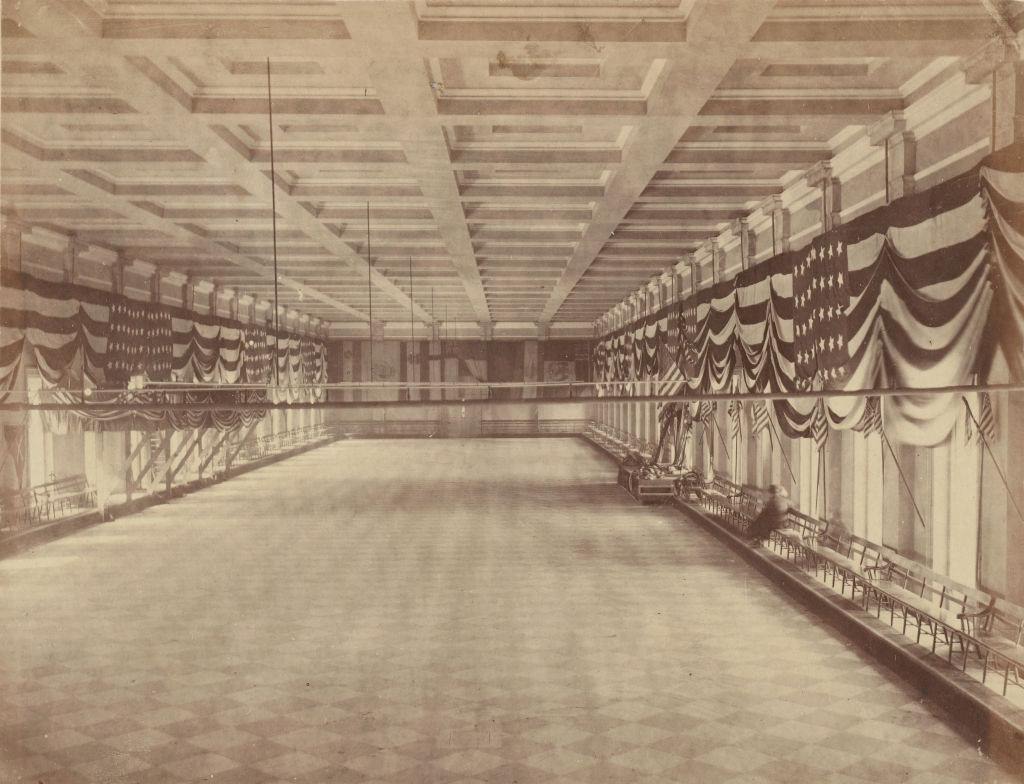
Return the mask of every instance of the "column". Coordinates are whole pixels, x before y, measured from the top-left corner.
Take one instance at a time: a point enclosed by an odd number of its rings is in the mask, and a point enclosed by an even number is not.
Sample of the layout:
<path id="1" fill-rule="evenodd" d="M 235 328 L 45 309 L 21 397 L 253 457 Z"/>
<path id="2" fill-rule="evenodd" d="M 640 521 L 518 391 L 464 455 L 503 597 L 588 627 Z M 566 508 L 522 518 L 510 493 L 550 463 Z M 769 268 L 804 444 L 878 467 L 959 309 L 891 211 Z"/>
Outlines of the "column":
<path id="1" fill-rule="evenodd" d="M 841 224 L 840 208 L 841 204 L 841 183 L 833 174 L 830 161 L 820 161 L 808 170 L 806 176 L 806 182 L 809 187 L 818 188 L 821 193 L 822 214 L 821 219 L 823 231 L 829 231 Z"/>
<path id="2" fill-rule="evenodd" d="M 772 225 L 772 255 L 775 256 L 788 251 L 790 247 L 790 237 L 791 231 L 789 210 L 784 207 L 781 195 L 775 194 L 768 197 L 764 202 L 761 209 L 764 214 L 770 216 Z"/>
<path id="3" fill-rule="evenodd" d="M 1012 38 L 993 40 L 974 55 L 962 61 L 967 83 L 976 84 L 988 83 L 991 87 L 992 106 L 991 147 L 993 151 L 1002 149 L 1024 136 L 1024 119 L 1020 108 L 1024 102 L 1024 75 L 1019 51 Z"/>
<path id="4" fill-rule="evenodd" d="M 754 246 L 754 236 L 749 226 L 749 222 L 747 218 L 742 218 L 735 221 L 731 224 L 731 231 L 739 240 L 739 244 L 741 263 L 741 268 L 744 270 L 749 269 L 753 257 L 755 253 Z"/>
<path id="5" fill-rule="evenodd" d="M 915 182 L 913 176 L 916 170 L 916 142 L 914 134 L 906 130 L 906 121 L 902 111 L 890 111 L 867 130 L 871 145 L 884 147 L 885 155 L 886 203 L 913 193 Z"/>

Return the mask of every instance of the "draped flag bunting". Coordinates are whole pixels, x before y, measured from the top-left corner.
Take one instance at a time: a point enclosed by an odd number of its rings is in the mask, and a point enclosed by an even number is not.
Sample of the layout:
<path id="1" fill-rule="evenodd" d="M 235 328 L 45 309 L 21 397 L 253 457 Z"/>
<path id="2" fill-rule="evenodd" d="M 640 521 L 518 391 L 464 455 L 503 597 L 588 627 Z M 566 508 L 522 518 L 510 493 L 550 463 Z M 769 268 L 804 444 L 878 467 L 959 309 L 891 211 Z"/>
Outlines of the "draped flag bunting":
<path id="1" fill-rule="evenodd" d="M 4 269 L 0 278 L 0 402 L 11 402 L 12 392 L 25 390 L 26 357 L 38 373 L 43 387 L 56 399 L 71 404 L 88 388 L 93 403 L 72 410 L 73 418 L 47 416 L 47 426 L 62 430 L 75 420 L 87 426 L 124 429 L 213 427 L 227 429 L 253 423 L 265 414 L 262 410 L 240 411 L 231 406 L 240 402 L 266 400 L 263 390 L 188 391 L 185 384 L 176 399 L 180 402 L 224 403 L 224 409 L 170 411 L 160 409 L 127 411 L 122 408 L 103 407 L 103 401 L 145 404 L 152 394 L 114 391 L 139 371 L 152 381 L 187 380 L 231 385 L 245 380 L 265 384 L 272 356 L 262 327 L 245 327 L 231 320 L 134 300 L 83 286 L 46 282 L 27 274 Z M 323 399 L 326 380 L 326 350 L 322 340 L 282 332 L 273 345 L 280 347 L 277 359 L 297 386 L 306 381 L 314 386 L 308 393 L 299 386 L 288 394 L 289 399 Z M 5 412 L 1 423 L 12 426 L 24 422 L 25 411 Z"/>
<path id="2" fill-rule="evenodd" d="M 94 385 L 103 382 L 110 306 L 109 295 L 104 292 L 78 287 L 69 293 L 65 286 L 4 269 L 0 282 L 0 402 L 8 402 L 12 391 L 23 389 L 26 356 L 35 365 L 44 389 L 81 388 L 85 379 Z M 24 419 L 24 412 L 4 412 L 3 421 L 15 425 Z"/>
<path id="3" fill-rule="evenodd" d="M 728 395 L 734 383 L 751 392 L 782 393 L 768 405 L 781 431 L 789 437 L 820 437 L 830 428 L 877 432 L 882 426 L 895 441 L 929 447 L 946 439 L 961 417 L 958 394 L 914 394 L 912 389 L 967 385 L 976 375 L 985 380 L 997 351 L 1003 354 L 1013 380 L 1024 380 L 1024 175 L 1024 144 L 990 157 L 978 167 L 929 190 L 897 199 L 813 240 L 805 249 L 780 254 L 601 339 L 599 353 L 608 369 L 635 361 L 639 380 L 670 380 L 683 397 L 687 391 Z M 784 397 L 802 389 L 870 391 L 895 387 L 912 390 L 888 397 L 884 408 L 869 395 L 812 399 Z M 670 342 L 668 321 L 675 321 L 674 343 L 661 353 L 656 371 L 648 358 L 650 341 Z M 636 341 L 646 345 L 630 352 Z"/>
<path id="4" fill-rule="evenodd" d="M 1017 143 L 989 157 L 980 169 L 996 285 L 991 317 L 989 323 L 995 343 L 1000 346 L 1014 379 L 1024 379 L 1024 145 Z"/>

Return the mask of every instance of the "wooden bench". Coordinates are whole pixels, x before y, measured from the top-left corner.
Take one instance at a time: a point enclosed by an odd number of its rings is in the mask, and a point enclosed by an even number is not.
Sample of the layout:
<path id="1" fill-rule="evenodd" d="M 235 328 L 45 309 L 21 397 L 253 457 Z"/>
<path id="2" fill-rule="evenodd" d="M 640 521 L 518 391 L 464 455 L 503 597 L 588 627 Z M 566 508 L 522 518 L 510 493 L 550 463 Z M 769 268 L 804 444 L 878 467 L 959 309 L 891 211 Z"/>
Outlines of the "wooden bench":
<path id="1" fill-rule="evenodd" d="M 759 501 L 749 490 L 722 477 L 716 476 L 704 488 L 701 494 L 702 502 L 709 512 L 716 515 L 732 527 L 744 531 L 757 514 L 760 507 Z"/>
<path id="2" fill-rule="evenodd" d="M 74 475 L 50 481 L 32 488 L 35 504 L 47 518 L 52 519 L 69 511 L 90 507 L 96 504 L 96 490 L 90 486 L 84 475 Z"/>
<path id="3" fill-rule="evenodd" d="M 916 562 L 890 551 L 885 554 L 883 562 L 876 566 L 874 579 L 868 587 L 864 607 L 869 610 L 872 597 L 876 603 L 876 617 L 887 607 L 890 614 L 890 625 L 894 625 L 897 617 L 902 621 L 902 633 L 906 633 L 909 624 L 916 628 L 916 642 L 920 643 L 922 634 L 932 637 L 932 652 L 940 640 L 948 647 L 948 658 L 951 663 L 954 648 L 958 646 L 964 655 L 963 668 L 967 667 L 967 656 L 972 646 L 978 651 L 977 642 L 979 623 L 993 602 L 993 597 L 983 591 L 965 586 Z"/>
<path id="4" fill-rule="evenodd" d="M 947 648 L 947 657 L 951 664 L 954 651 L 958 648 L 964 657 L 962 667 L 966 669 L 968 655 L 972 648 L 981 651 L 977 638 L 979 623 L 993 599 L 982 591 L 965 586 L 885 547 L 796 512 L 791 512 L 792 528 L 777 532 L 775 540 L 791 554 L 798 553 L 811 562 L 815 575 L 821 569 L 822 578 L 844 595 L 849 585 L 851 600 L 860 600 L 865 611 L 870 612 L 873 600 L 877 618 L 887 609 L 891 627 L 898 619 L 902 621 L 902 633 L 906 634 L 909 625 L 916 629 L 916 642 L 920 644 L 922 635 L 931 636 L 933 654 L 940 640 Z"/>
<path id="5" fill-rule="evenodd" d="M 1003 682 L 1002 693 L 1005 697 L 1011 676 L 1015 685 L 1024 686 L 1024 608 L 1001 598 L 996 598 L 985 610 L 977 615 L 977 638 L 980 642 L 981 654 L 983 661 L 982 682 L 984 683 L 990 669 L 1001 667 L 1003 672 Z"/>
<path id="6" fill-rule="evenodd" d="M 797 560 L 801 560 L 812 565 L 816 575 L 818 566 L 814 549 L 810 546 L 821 541 L 829 526 L 827 522 L 811 517 L 791 508 L 787 514 L 787 527 L 773 531 L 769 538 L 769 544 L 777 547 L 783 556 Z"/>
<path id="7" fill-rule="evenodd" d="M 840 583 L 839 593 L 845 594 L 846 586 L 850 586 L 852 599 L 856 600 L 858 590 L 864 599 L 869 586 L 877 576 L 877 570 L 883 562 L 882 552 L 879 546 L 838 527 L 831 525 L 816 536 L 815 541 L 807 543 L 807 549 L 818 557 L 819 562 L 825 573 L 824 578 L 831 576 L 832 587 L 836 587 L 836 581 Z"/>
<path id="8" fill-rule="evenodd" d="M 992 669 L 1003 675 L 1002 692 L 1005 696 L 1009 683 L 1024 687 L 1024 607 L 960 583 L 901 555 L 891 548 L 865 540 L 839 527 L 790 509 L 786 527 L 772 532 L 769 542 L 785 557 L 803 561 L 844 596 L 848 586 L 852 597 L 869 613 L 873 601 L 876 617 L 888 610 L 890 627 L 901 621 L 904 635 L 910 626 L 916 628 L 916 643 L 920 644 L 922 636 L 930 636 L 933 655 L 939 643 L 945 646 L 950 665 L 957 650 L 963 655 L 961 667 L 965 672 L 972 653 L 981 661 L 983 684 Z M 706 509 L 735 528 L 743 528 L 757 513 L 756 494 L 719 476 L 706 485 L 690 478 L 699 500 Z"/>

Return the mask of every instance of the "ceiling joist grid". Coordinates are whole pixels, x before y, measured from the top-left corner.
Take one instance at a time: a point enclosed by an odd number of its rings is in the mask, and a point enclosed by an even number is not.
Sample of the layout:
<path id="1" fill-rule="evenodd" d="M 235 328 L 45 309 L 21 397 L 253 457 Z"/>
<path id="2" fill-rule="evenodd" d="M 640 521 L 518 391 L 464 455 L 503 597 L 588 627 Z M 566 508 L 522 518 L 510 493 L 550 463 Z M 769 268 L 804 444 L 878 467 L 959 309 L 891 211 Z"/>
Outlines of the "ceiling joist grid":
<path id="1" fill-rule="evenodd" d="M 833 140 L 906 104 L 903 86 L 940 60 L 966 56 L 1000 31 L 992 0 L 890 0 L 872 5 L 811 0 L 558 0 L 420 0 L 416 2 L 3 0 L 2 76 L 3 214 L 72 235 L 75 239 L 265 299 L 273 293 L 271 190 L 276 188 L 281 303 L 345 328 L 370 319 L 370 285 L 374 321 L 513 323 L 585 330 L 616 303 L 780 190 L 787 177 L 833 155 Z M 266 60 L 271 64 L 276 182 L 271 177 Z"/>

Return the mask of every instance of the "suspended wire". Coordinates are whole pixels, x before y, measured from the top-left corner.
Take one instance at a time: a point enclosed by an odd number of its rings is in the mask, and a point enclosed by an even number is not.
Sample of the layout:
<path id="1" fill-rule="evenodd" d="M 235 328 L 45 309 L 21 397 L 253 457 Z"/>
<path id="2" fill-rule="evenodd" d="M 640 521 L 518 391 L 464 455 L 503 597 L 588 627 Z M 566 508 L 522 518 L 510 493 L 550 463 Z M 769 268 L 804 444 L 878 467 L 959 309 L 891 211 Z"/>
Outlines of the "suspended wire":
<path id="1" fill-rule="evenodd" d="M 923 527 L 928 528 L 918 505 L 912 489 L 902 469 L 901 465 L 891 444 L 883 428 L 879 432 L 890 454 L 897 469 L 900 478 L 909 495 L 912 504 L 917 516 Z"/>
<path id="2" fill-rule="evenodd" d="M 770 417 L 768 417 L 768 422 L 770 431 L 770 437 L 773 437 L 775 442 L 778 446 L 780 452 L 793 482 L 794 488 L 797 486 L 797 480 L 786 451 L 783 447 L 780 437 L 777 432 L 774 424 Z"/>
<path id="3" fill-rule="evenodd" d="M 818 478 L 821 489 L 822 505 L 821 515 L 822 519 L 827 519 L 828 512 L 827 503 L 827 462 L 825 452 L 825 444 L 818 451 Z"/>
<path id="4" fill-rule="evenodd" d="M 366 208 L 367 263 L 368 308 L 369 328 L 369 366 L 370 377 L 369 379 L 372 383 L 374 370 L 373 361 L 373 344 L 374 340 L 373 329 L 372 275 L 371 241 L 370 226 L 370 203 L 367 201 Z"/>
<path id="5" fill-rule="evenodd" d="M 274 313 L 275 347 L 273 362 L 275 381 L 275 387 L 280 385 L 280 373 L 277 358 L 280 347 L 280 340 L 278 294 L 278 267 L 276 217 L 276 179 L 273 114 L 272 109 L 271 74 L 271 67 L 270 58 L 267 57 L 267 86 L 271 176 L 272 218 L 274 294 Z"/>
<path id="6" fill-rule="evenodd" d="M 727 441 L 722 433 L 717 421 L 717 416 L 715 414 L 711 417 L 714 429 L 717 433 L 723 445 L 727 460 L 731 460 L 731 456 L 728 447 Z"/>

